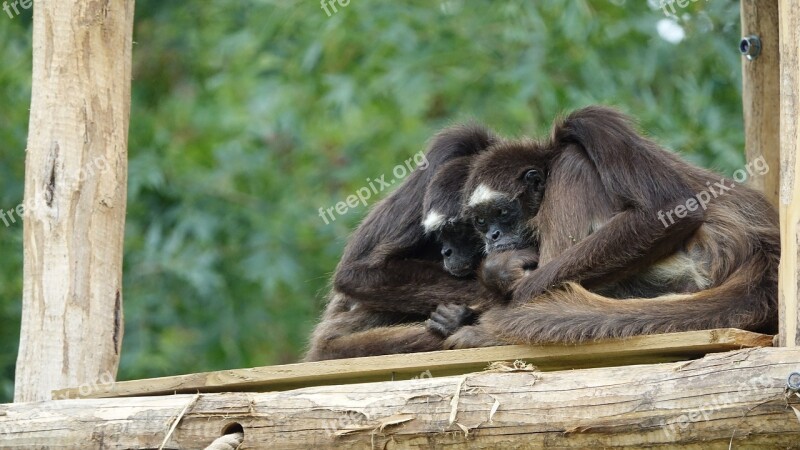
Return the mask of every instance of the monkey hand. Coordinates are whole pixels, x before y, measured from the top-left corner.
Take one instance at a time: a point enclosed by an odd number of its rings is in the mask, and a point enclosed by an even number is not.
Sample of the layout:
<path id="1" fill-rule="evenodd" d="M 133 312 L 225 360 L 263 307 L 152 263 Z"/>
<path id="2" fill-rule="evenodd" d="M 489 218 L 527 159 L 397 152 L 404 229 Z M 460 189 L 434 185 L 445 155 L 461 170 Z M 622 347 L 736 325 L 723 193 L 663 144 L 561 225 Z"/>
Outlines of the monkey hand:
<path id="1" fill-rule="evenodd" d="M 556 274 L 556 267 L 550 263 L 535 271 L 529 272 L 515 283 L 513 287 L 512 304 L 521 304 L 528 303 L 536 297 L 557 286 L 561 283 Z"/>
<path id="2" fill-rule="evenodd" d="M 464 326 L 451 336 L 446 339 L 443 346 L 444 349 L 456 349 L 473 348 L 506 345 L 501 341 L 491 333 L 488 332 L 485 327 L 478 325 Z"/>
<path id="3" fill-rule="evenodd" d="M 501 294 L 506 297 L 512 293 L 515 284 L 526 275 L 528 271 L 536 269 L 539 261 L 539 254 L 532 249 L 522 249 L 490 253 L 484 260 L 480 269 L 480 277 L 482 282 L 489 288 Z"/>
<path id="4" fill-rule="evenodd" d="M 436 334 L 446 337 L 450 336 L 463 326 L 474 323 L 477 318 L 477 314 L 470 308 L 464 305 L 458 304 L 439 304 L 425 324 L 427 329 Z"/>

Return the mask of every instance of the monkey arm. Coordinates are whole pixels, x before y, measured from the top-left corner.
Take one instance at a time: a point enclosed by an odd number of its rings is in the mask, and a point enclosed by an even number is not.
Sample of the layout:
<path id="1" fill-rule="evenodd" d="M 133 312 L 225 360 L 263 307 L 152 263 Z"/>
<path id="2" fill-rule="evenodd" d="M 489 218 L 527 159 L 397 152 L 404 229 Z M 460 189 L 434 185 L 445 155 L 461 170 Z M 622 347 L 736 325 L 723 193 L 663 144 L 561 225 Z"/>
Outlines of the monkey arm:
<path id="1" fill-rule="evenodd" d="M 537 268 L 539 261 L 539 252 L 533 248 L 524 248 L 526 249 L 513 250 L 489 253 L 481 265 L 479 272 L 480 278 L 483 284 L 489 288 L 494 290 L 499 294 L 504 297 L 512 293 L 515 283 L 525 275 L 526 271 L 533 270 Z"/>
<path id="2" fill-rule="evenodd" d="M 448 303 L 473 305 L 490 301 L 494 297 L 479 281 L 472 279 L 458 279 L 445 272 L 440 262 L 436 262 L 416 259 L 390 259 L 378 266 L 362 262 L 351 264 L 338 270 L 334 280 L 334 287 L 339 291 L 357 300 L 368 309 L 429 316 L 439 304 Z"/>
<path id="3" fill-rule="evenodd" d="M 672 252 L 703 223 L 703 211 L 690 212 L 684 218 L 680 218 L 666 228 L 658 219 L 658 209 L 644 210 L 628 210 L 618 214 L 596 232 L 569 248 L 558 257 L 532 272 L 528 272 L 514 284 L 513 302 L 518 304 L 526 302 L 549 289 L 564 282 L 572 281 L 588 285 L 616 279 L 647 265 Z"/>
<path id="4" fill-rule="evenodd" d="M 579 179 L 583 182 L 569 191 L 579 198 L 595 198 L 597 188 L 603 189 L 605 201 L 621 210 L 599 229 L 574 245 L 564 249 L 554 258 L 533 272 L 527 273 L 515 284 L 513 298 L 515 303 L 526 302 L 554 286 L 569 281 L 589 285 L 613 280 L 644 267 L 673 251 L 702 224 L 705 212 L 697 207 L 693 212 L 686 208 L 684 217 L 677 217 L 669 224 L 663 219 L 665 210 L 671 214 L 672 210 L 694 196 L 684 172 L 692 168 L 636 132 L 626 117 L 608 108 L 588 107 L 571 114 L 564 122 L 555 126 L 553 134 L 557 143 L 556 151 L 577 155 L 580 150 L 592 164 L 601 183 L 594 181 L 586 174 Z M 561 215 L 551 227 L 554 231 L 567 227 L 572 220 L 591 223 L 590 211 L 584 211 L 569 205 L 558 204 L 553 207 L 569 213 Z M 572 163 L 567 159 L 556 159 L 550 172 L 557 181 L 561 172 L 566 173 Z M 552 248 L 551 236 L 543 235 L 540 248 Z M 549 205 L 542 205 L 542 211 L 547 210 Z"/>

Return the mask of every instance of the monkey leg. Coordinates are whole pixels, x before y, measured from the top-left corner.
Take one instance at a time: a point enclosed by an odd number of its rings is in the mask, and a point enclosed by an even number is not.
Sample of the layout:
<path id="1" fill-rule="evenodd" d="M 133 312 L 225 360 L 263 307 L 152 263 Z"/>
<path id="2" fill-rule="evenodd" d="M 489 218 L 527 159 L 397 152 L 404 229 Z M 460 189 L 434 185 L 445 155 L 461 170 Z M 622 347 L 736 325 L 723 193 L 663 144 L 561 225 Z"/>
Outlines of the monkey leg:
<path id="1" fill-rule="evenodd" d="M 574 283 L 569 283 L 563 288 L 550 291 L 523 305 L 507 308 L 489 310 L 480 321 L 500 339 L 512 344 L 573 343 L 612 338 L 623 338 L 638 335 L 677 332 L 721 328 L 736 328 L 765 333 L 774 333 L 777 320 L 776 287 L 768 282 L 759 282 L 754 273 L 756 266 L 741 269 L 721 285 L 690 294 L 673 294 L 654 298 L 612 299 L 593 293 Z"/>
<path id="2" fill-rule="evenodd" d="M 441 350 L 444 338 L 430 330 L 421 324 L 413 324 L 374 328 L 363 331 L 348 334 L 324 336 L 316 339 L 304 361 L 314 361 L 393 354 L 423 352 Z"/>
<path id="3" fill-rule="evenodd" d="M 505 345 L 508 343 L 501 340 L 486 324 L 478 323 L 480 324 L 466 326 L 461 328 L 445 340 L 443 347 L 446 349 L 462 349 Z"/>

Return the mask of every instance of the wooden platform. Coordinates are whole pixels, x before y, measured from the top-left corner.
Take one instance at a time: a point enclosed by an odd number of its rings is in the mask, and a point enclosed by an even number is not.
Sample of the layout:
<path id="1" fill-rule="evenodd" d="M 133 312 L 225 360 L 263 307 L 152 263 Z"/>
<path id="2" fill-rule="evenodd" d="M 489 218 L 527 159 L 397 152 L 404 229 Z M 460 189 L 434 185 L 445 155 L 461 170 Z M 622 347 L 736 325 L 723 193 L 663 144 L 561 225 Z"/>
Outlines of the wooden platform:
<path id="1" fill-rule="evenodd" d="M 53 398 L 101 398 L 207 392 L 276 391 L 313 386 L 346 384 L 456 375 L 484 370 L 491 362 L 523 360 L 543 371 L 669 362 L 699 358 L 705 354 L 754 347 L 767 347 L 772 345 L 773 337 L 736 329 L 718 329 L 636 337 L 623 340 L 610 340 L 579 345 L 509 346 L 368 357 L 229 370 L 122 382 L 54 391 Z"/>

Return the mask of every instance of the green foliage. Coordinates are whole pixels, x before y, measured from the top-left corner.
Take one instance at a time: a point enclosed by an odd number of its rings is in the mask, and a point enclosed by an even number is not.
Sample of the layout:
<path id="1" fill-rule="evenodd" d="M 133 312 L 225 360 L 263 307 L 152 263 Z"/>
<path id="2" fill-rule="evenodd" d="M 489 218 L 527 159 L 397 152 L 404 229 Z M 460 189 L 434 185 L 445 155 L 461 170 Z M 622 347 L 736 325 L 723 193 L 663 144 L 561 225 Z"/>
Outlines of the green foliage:
<path id="1" fill-rule="evenodd" d="M 126 231 L 124 300 L 126 325 L 120 379 L 125 379 L 297 361 L 319 312 L 330 277 L 348 235 L 366 211 L 357 207 L 327 226 L 317 211 L 332 206 L 420 150 L 434 131 L 455 121 L 476 119 L 507 135 L 543 135 L 557 114 L 591 103 L 613 104 L 638 117 L 644 130 L 699 163 L 730 172 L 743 163 L 742 149 L 738 7 L 734 1 L 698 2 L 678 11 L 687 38 L 679 44 L 667 43 L 656 30 L 665 13 L 641 1 L 522 1 L 456 0 L 403 2 L 354 0 L 329 18 L 317 3 L 270 0 L 183 2 L 138 0 L 135 33 L 133 95 L 130 135 L 129 207 Z M 30 14 L 13 19 L 0 15 L 0 200 L 0 208 L 9 209 L 22 202 L 24 153 L 30 95 Z M 10 399 L 18 334 L 21 292 L 21 226 L 0 227 L 0 246 L 3 250 L 0 290 L 0 401 Z"/>

